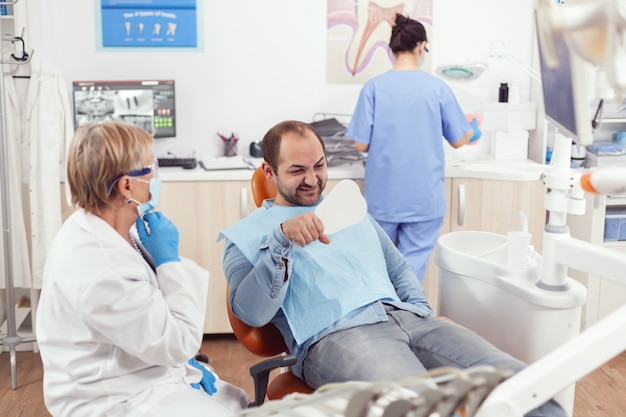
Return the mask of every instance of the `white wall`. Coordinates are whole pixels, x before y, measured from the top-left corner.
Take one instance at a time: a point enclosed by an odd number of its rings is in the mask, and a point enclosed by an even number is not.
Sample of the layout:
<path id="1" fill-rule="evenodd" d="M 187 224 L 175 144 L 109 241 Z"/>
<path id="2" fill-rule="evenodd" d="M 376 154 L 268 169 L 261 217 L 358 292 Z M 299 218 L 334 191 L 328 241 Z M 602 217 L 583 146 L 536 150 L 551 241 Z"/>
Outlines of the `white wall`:
<path id="1" fill-rule="evenodd" d="M 262 137 L 266 130 L 278 121 L 290 118 L 311 121 L 315 112 L 351 113 L 360 89 L 360 85 L 326 85 L 326 0 L 198 0 L 201 50 L 188 52 L 182 50 L 97 49 L 96 32 L 99 0 L 19 0 L 16 11 L 17 24 L 26 26 L 29 45 L 44 59 L 60 68 L 69 86 L 73 80 L 106 79 L 171 78 L 176 79 L 178 138 L 158 140 L 156 151 L 160 157 L 170 151 L 180 156 L 211 154 L 217 156 L 221 151 L 216 132 L 238 132 L 241 138 L 240 153 L 247 154 L 247 144 Z M 434 0 L 434 25 L 431 46 L 433 65 L 463 62 L 488 55 L 494 40 L 503 40 L 511 54 L 522 61 L 531 62 L 532 46 L 532 2 L 527 0 Z M 522 88 L 522 99 L 528 99 L 529 81 L 527 76 L 503 61 L 489 60 L 489 68 L 479 81 L 471 84 L 451 83 L 466 112 L 477 112 L 484 101 L 496 101 L 499 82 L 517 82 Z"/>
<path id="2" fill-rule="evenodd" d="M 473 82 L 449 82 L 457 92 L 459 100 L 463 100 L 465 93 L 476 96 L 485 101 L 498 101 L 498 88 L 501 82 L 515 83 L 520 86 L 522 93 L 521 100 L 528 100 L 530 77 L 503 59 L 487 58 L 491 51 L 499 49 L 498 45 L 505 46 L 507 53 L 529 65 L 534 48 L 532 43 L 534 32 L 532 1 L 498 0 L 482 0 L 474 1 L 452 0 L 435 0 L 434 21 L 434 34 L 433 57 L 436 65 L 481 61 L 487 63 L 488 67 L 483 76 Z M 475 109 L 465 109 L 469 112 Z"/>
<path id="3" fill-rule="evenodd" d="M 98 50 L 96 34 L 99 0 L 20 0 L 15 6 L 16 34 L 25 28 L 27 44 L 38 56 L 60 68 L 70 89 L 71 82 L 77 80 L 156 78 L 176 79 L 178 136 L 173 139 L 159 139 L 156 148 L 158 157 L 172 152 L 178 156 L 220 155 L 221 144 L 215 133 L 237 131 L 241 137 L 240 154 L 247 154 L 249 142 L 260 139 L 267 129 L 279 121 L 290 118 L 311 121 L 315 112 L 351 113 L 361 87 L 357 85 L 326 85 L 326 0 L 198 0 L 202 50 L 189 52 L 161 50 L 117 49 Z M 434 26 L 430 45 L 433 66 L 471 61 L 489 54 L 493 40 L 503 40 L 511 54 L 523 62 L 530 63 L 533 52 L 532 0 L 434 0 Z M 503 61 L 489 60 L 489 68 L 479 80 L 472 83 L 450 83 L 466 112 L 480 112 L 481 103 L 497 100 L 499 82 L 516 82 L 521 86 L 522 100 L 529 99 L 530 81 L 524 74 Z M 478 147 L 459 149 L 456 153 L 488 152 L 488 140 L 481 140 Z M 3 297 L 0 301 L 0 311 L 4 312 Z M 544 147 L 539 143 L 539 156 Z"/>

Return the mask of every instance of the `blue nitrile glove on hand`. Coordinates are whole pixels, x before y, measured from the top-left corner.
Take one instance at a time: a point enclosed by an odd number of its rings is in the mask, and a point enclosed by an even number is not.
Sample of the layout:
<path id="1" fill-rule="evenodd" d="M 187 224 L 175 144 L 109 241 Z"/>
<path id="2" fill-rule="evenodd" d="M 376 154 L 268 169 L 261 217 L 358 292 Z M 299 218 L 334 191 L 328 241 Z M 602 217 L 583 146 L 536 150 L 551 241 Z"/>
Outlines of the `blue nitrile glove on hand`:
<path id="1" fill-rule="evenodd" d="M 208 369 L 198 362 L 193 358 L 187 362 L 196 368 L 202 371 L 202 380 L 198 383 L 192 383 L 191 386 L 196 389 L 200 389 L 201 386 L 209 395 L 212 395 L 218 391 L 215 385 L 216 378 Z"/>
<path id="2" fill-rule="evenodd" d="M 481 137 L 482 133 L 480 130 L 478 126 L 478 122 L 476 118 L 474 118 L 473 117 L 471 126 L 474 133 L 472 137 L 469 141 L 468 143 L 473 143 L 475 142 Z"/>
<path id="3" fill-rule="evenodd" d="M 143 220 L 140 216 L 136 222 L 137 231 L 142 244 L 151 256 L 156 267 L 169 262 L 180 261 L 178 250 L 179 236 L 178 230 L 176 226 L 160 212 L 149 212 L 144 215 Z M 148 223 L 149 234 L 144 222 Z"/>

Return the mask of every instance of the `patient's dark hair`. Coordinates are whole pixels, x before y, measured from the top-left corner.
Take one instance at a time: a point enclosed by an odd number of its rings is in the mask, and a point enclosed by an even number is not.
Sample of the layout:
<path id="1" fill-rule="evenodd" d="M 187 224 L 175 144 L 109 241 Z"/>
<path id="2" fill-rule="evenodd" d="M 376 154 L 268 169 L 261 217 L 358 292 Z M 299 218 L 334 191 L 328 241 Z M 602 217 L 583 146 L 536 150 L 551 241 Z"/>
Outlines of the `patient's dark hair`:
<path id="1" fill-rule="evenodd" d="M 390 48 L 394 54 L 405 51 L 411 52 L 420 42 L 428 41 L 426 31 L 424 27 L 421 23 L 400 14 L 396 14 L 395 24 L 392 29 L 389 45 Z"/>
<path id="2" fill-rule="evenodd" d="M 279 154 L 282 136 L 291 132 L 304 136 L 308 130 L 313 133 L 321 143 L 324 155 L 326 155 L 325 145 L 322 139 L 315 129 L 309 124 L 304 122 L 292 120 L 288 120 L 279 123 L 271 128 L 264 136 L 261 146 L 263 159 L 267 162 L 274 171 L 276 171 L 278 166 Z"/>

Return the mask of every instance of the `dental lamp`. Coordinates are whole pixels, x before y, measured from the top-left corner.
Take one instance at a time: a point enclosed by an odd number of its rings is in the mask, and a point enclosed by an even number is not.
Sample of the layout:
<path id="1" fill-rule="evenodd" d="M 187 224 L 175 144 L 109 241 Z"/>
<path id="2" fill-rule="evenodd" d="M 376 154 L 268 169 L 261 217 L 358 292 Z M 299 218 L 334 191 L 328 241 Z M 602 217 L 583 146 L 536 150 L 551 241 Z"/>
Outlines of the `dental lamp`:
<path id="1" fill-rule="evenodd" d="M 495 59 L 505 60 L 518 69 L 537 81 L 541 81 L 539 74 L 535 69 L 525 64 L 511 54 L 507 49 L 503 41 L 496 39 L 492 44 L 488 55 L 469 62 L 464 64 L 442 65 L 436 69 L 436 73 L 444 79 L 459 81 L 470 81 L 476 79 L 481 76 L 484 71 L 488 68 L 488 60 Z"/>
<path id="2" fill-rule="evenodd" d="M 568 267 L 626 286 L 626 256 L 610 249 L 571 237 L 566 222 L 568 214 L 579 215 L 584 214 L 585 207 L 584 192 L 607 195 L 626 193 L 626 169 L 598 168 L 584 173 L 570 168 L 572 138 L 557 133 L 551 165 L 544 170 L 544 181 L 548 192 L 545 199 L 548 221 L 544 230 L 543 271 L 539 286 L 557 292 L 567 286 L 567 271 Z M 521 417 L 626 349 L 626 304 L 501 384 L 491 393 L 478 410 L 476 417 Z M 540 0 L 537 6 L 537 22 L 540 41 L 552 56 L 555 48 L 548 40 L 554 31 L 568 35 L 570 48 L 586 60 L 604 68 L 611 86 L 621 95 L 626 88 L 626 0 L 594 0 L 573 2 L 565 7 L 555 5 L 553 0 Z M 605 35 L 604 48 L 597 48 L 598 31 Z M 597 53 L 588 48 L 592 44 L 596 46 Z"/>

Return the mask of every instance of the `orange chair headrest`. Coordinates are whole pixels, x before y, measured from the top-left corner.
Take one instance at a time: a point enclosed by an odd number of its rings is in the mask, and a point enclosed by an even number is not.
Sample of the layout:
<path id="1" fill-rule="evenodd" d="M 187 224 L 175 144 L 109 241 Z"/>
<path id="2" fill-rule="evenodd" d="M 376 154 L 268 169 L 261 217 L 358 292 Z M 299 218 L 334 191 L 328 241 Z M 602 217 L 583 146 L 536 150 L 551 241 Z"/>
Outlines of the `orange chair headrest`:
<path id="1" fill-rule="evenodd" d="M 264 199 L 275 198 L 277 191 L 274 182 L 267 179 L 261 165 L 254 172 L 251 179 L 251 187 L 256 207 L 260 207 Z"/>

